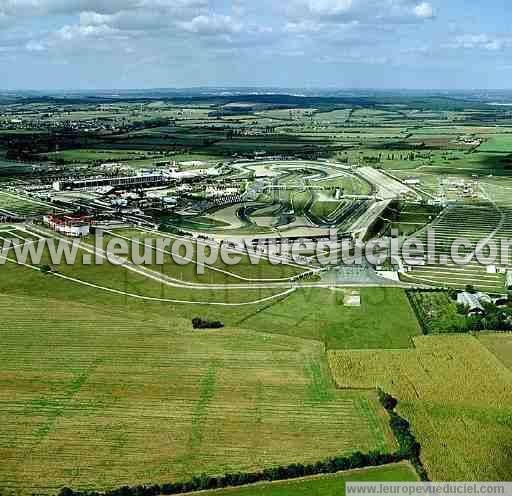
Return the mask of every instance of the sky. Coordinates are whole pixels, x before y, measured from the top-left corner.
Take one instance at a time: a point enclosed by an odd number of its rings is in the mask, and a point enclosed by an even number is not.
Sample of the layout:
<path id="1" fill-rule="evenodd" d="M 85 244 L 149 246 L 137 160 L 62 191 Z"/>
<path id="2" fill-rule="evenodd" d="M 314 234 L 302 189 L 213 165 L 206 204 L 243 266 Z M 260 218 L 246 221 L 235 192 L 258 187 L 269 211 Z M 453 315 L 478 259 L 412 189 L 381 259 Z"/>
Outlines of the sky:
<path id="1" fill-rule="evenodd" d="M 509 0 L 105 0 L 0 0 L 0 89 L 22 90 L 165 88 L 243 86 L 302 88 L 451 89 L 510 89 L 512 85 L 512 7 Z"/>

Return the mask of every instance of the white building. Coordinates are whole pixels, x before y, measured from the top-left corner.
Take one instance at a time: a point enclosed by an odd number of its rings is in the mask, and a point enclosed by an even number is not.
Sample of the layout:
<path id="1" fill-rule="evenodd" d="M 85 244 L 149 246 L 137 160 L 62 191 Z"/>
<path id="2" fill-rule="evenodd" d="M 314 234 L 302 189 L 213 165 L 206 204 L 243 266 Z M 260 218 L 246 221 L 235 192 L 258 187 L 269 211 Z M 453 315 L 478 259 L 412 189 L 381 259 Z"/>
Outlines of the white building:
<path id="1" fill-rule="evenodd" d="M 416 178 L 408 178 L 404 180 L 404 183 L 407 185 L 417 186 L 421 185 L 421 183 L 420 179 Z"/>
<path id="2" fill-rule="evenodd" d="M 470 293 L 465 291 L 458 294 L 457 297 L 457 303 L 466 306 L 469 310 L 468 314 L 484 314 L 485 310 L 482 303 L 492 303 L 492 300 L 490 296 L 484 293 Z"/>
<path id="3" fill-rule="evenodd" d="M 507 270 L 506 275 L 506 287 L 508 290 L 512 290 L 512 272 L 511 270 Z"/>

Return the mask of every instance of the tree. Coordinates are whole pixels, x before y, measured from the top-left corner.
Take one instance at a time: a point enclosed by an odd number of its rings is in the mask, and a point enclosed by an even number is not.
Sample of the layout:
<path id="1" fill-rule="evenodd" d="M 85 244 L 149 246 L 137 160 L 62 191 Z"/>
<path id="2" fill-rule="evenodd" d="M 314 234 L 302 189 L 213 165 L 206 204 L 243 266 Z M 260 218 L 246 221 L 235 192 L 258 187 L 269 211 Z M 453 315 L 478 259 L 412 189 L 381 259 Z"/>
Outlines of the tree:
<path id="1" fill-rule="evenodd" d="M 40 269 L 43 274 L 47 274 L 52 272 L 53 271 L 51 267 L 52 266 L 46 265 L 42 265 Z"/>
<path id="2" fill-rule="evenodd" d="M 462 303 L 457 303 L 456 307 L 457 309 L 457 313 L 462 315 L 466 315 L 466 317 L 469 313 L 470 306 L 469 308 L 469 306 Z"/>
<path id="3" fill-rule="evenodd" d="M 224 327 L 223 323 L 219 321 L 210 321 L 202 319 L 198 317 L 197 317 L 193 319 L 192 320 L 192 324 L 194 329 L 219 329 Z"/>
<path id="4" fill-rule="evenodd" d="M 74 496 L 74 491 L 67 487 L 64 487 L 59 491 L 58 496 Z"/>
<path id="5" fill-rule="evenodd" d="M 388 411 L 393 411 L 396 407 L 398 403 L 398 401 L 393 397 L 392 396 L 381 389 L 380 390 L 379 388 L 378 393 L 379 400 L 384 408 Z"/>

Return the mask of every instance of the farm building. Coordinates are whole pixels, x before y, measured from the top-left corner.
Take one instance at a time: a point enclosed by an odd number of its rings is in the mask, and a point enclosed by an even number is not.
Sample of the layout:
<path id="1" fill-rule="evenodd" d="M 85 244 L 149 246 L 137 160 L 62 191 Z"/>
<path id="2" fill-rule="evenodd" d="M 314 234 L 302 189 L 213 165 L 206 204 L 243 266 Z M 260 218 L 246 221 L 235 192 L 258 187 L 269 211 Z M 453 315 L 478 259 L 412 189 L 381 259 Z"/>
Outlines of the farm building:
<path id="1" fill-rule="evenodd" d="M 506 273 L 506 286 L 507 290 L 512 290 L 512 270 L 508 270 Z"/>
<path id="2" fill-rule="evenodd" d="M 65 215 L 48 215 L 43 218 L 44 223 L 51 229 L 70 237 L 80 237 L 87 236 L 90 232 L 90 225 L 91 221 L 90 217 L 85 216 Z"/>
<path id="3" fill-rule="evenodd" d="M 352 307 L 360 307 L 361 305 L 361 296 L 360 291 L 356 290 L 352 290 L 354 291 L 350 291 L 345 295 L 344 304 L 345 306 Z"/>
<path id="4" fill-rule="evenodd" d="M 462 292 L 457 295 L 457 303 L 465 306 L 469 309 L 468 314 L 484 314 L 485 310 L 482 303 L 492 303 L 490 296 L 484 293 L 476 293 Z"/>

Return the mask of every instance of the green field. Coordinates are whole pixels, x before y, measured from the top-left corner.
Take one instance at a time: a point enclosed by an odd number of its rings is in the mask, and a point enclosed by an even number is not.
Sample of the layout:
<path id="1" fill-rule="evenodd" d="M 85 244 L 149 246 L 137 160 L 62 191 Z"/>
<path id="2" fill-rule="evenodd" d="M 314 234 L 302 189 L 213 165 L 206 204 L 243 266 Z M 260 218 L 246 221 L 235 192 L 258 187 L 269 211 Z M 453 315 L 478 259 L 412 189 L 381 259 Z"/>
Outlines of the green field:
<path id="1" fill-rule="evenodd" d="M 390 208 L 385 216 L 386 220 L 390 222 L 385 229 L 385 234 L 390 235 L 395 229 L 399 236 L 409 236 L 418 231 L 424 228 L 435 220 L 439 212 L 435 208 L 427 206 L 404 203 L 395 208 Z"/>
<path id="2" fill-rule="evenodd" d="M 336 201 L 316 201 L 312 206 L 311 211 L 315 216 L 323 219 L 327 219 L 332 218 L 340 206 L 340 202 Z"/>
<path id="3" fill-rule="evenodd" d="M 261 484 L 239 488 L 203 492 L 204 496 L 345 496 L 345 482 L 417 482 L 417 475 L 409 464 L 403 463 L 375 468 L 343 472 L 335 475 L 303 479 L 279 483 Z"/>
<path id="4" fill-rule="evenodd" d="M 228 306 L 183 304 L 161 301 L 144 301 L 128 295 L 135 295 L 166 300 L 216 302 L 231 304 L 255 301 L 282 293 L 285 289 L 208 289 L 200 290 L 183 287 L 171 287 L 157 282 L 127 269 L 108 264 L 100 265 L 63 265 L 57 268 L 59 274 L 77 279 L 74 281 L 66 280 L 50 274 L 45 275 L 33 270 L 8 262 L 0 267 L 0 289 L 7 293 L 32 296 L 37 298 L 50 296 L 71 301 L 77 301 L 123 311 L 128 308 L 136 310 L 147 308 L 155 315 L 168 315 L 169 308 L 178 316 L 189 319 L 199 315 L 214 320 L 220 320 L 228 325 L 246 329 L 261 329 L 267 332 L 320 341 L 329 349 L 368 348 L 406 348 L 411 346 L 411 337 L 420 334 L 419 325 L 403 291 L 399 289 L 362 289 L 362 307 L 343 307 L 344 293 L 325 289 L 302 289 L 270 301 L 244 306 Z M 115 290 L 122 294 L 118 294 L 79 283 L 88 283 Z M 384 320 L 380 318 L 382 312 L 389 312 L 389 318 Z M 41 264 L 51 263 L 46 257 Z"/>
<path id="5" fill-rule="evenodd" d="M 418 322 L 402 289 L 361 289 L 362 307 L 343 307 L 344 293 L 335 291 L 314 289 L 298 291 L 281 301 L 268 305 L 268 308 L 249 313 L 236 323 L 237 326 L 258 329 L 264 329 L 268 332 L 282 334 L 320 341 L 329 349 L 390 348 L 409 348 L 412 344 L 411 338 L 421 333 Z M 387 318 L 381 318 L 385 314 Z"/>
<path id="6" fill-rule="evenodd" d="M 51 204 L 42 201 L 20 196 L 14 193 L 8 192 L 0 191 L 0 209 L 23 217 L 28 216 L 35 216 L 50 213 L 55 209 Z"/>
<path id="7" fill-rule="evenodd" d="M 313 118 L 317 121 L 326 122 L 336 122 L 345 123 L 348 119 L 351 113 L 351 109 L 344 109 L 340 110 L 336 110 L 328 112 L 315 113 Z"/>
<path id="8" fill-rule="evenodd" d="M 134 306 L 123 310 L 56 299 L 41 299 L 1 294 L 0 301 L 2 317 L 2 346 L 0 350 L 0 420 L 3 426 L 0 432 L 0 486 L 17 494 L 52 491 L 64 486 L 101 489 L 141 483 L 162 483 L 202 473 L 216 474 L 251 470 L 296 462 L 314 462 L 339 454 L 361 451 L 395 449 L 385 414 L 378 403 L 374 392 L 337 391 L 332 384 L 321 343 L 234 329 L 205 332 L 192 331 L 189 322 L 179 319 L 169 310 L 166 316 L 156 316 Z"/>
<path id="9" fill-rule="evenodd" d="M 45 156 L 56 161 L 58 159 L 82 163 L 98 161 L 106 162 L 115 161 L 123 161 L 146 160 L 149 158 L 153 158 L 156 160 L 163 160 L 166 158 L 155 154 L 153 155 L 145 151 L 135 150 L 109 150 L 87 149 L 80 149 L 76 150 L 65 150 L 48 154 Z"/>
<path id="10" fill-rule="evenodd" d="M 276 266 L 263 259 L 256 265 L 251 264 L 250 258 L 246 255 L 240 254 L 240 263 L 230 266 L 220 259 L 204 268 L 204 275 L 198 274 L 197 255 L 198 245 L 194 243 L 190 259 L 195 262 L 187 265 L 178 265 L 171 256 L 174 243 L 184 239 L 174 236 L 132 229 L 130 230 L 116 230 L 106 232 L 104 236 L 104 247 L 115 237 L 122 237 L 131 243 L 132 239 L 136 243 L 130 247 L 130 253 L 134 250 L 141 254 L 144 253 L 144 240 L 158 239 L 164 236 L 170 241 L 169 247 L 165 248 L 164 253 L 160 252 L 163 257 L 164 265 L 160 267 L 154 263 L 146 265 L 152 269 L 187 282 L 226 284 L 258 282 L 260 280 L 287 280 L 292 277 L 308 271 L 308 267 L 284 264 Z M 153 249 L 149 250 L 151 254 L 151 258 L 155 263 L 157 254 L 156 245 L 153 245 Z M 179 251 L 185 256 L 185 250 Z"/>
<path id="11" fill-rule="evenodd" d="M 0 180 L 6 180 L 12 175 L 20 173 L 26 173 L 32 170 L 32 166 L 29 164 L 25 164 L 12 161 L 4 160 L 1 147 L 0 150 Z M 0 134 L 1 137 L 1 131 Z"/>
<path id="12" fill-rule="evenodd" d="M 157 314 L 168 314 L 170 305 L 178 315 L 190 319 L 200 314 L 222 320 L 228 317 L 239 318 L 259 307 L 257 303 L 243 306 L 237 304 L 252 302 L 282 293 L 283 289 L 248 288 L 243 290 L 227 287 L 219 289 L 212 289 L 207 286 L 199 288 L 179 286 L 183 276 L 178 273 L 178 282 L 159 281 L 130 269 L 113 265 L 109 263 L 88 265 L 83 263 L 82 256 L 86 253 L 79 250 L 77 263 L 70 265 L 63 263 L 57 266 L 53 266 L 46 247 L 39 266 L 50 265 L 56 274 L 44 274 L 32 268 L 21 266 L 9 261 L 0 265 L 0 289 L 10 293 L 40 297 L 54 296 L 73 301 L 80 301 L 112 307 L 123 308 L 149 308 Z M 3 239 L 10 237 L 19 230 L 11 230 L 1 234 Z M 149 274 L 160 277 L 160 272 L 154 273 Z M 221 305 L 207 305 L 210 303 L 221 303 Z M 263 301 L 260 306 L 268 305 Z"/>
<path id="13" fill-rule="evenodd" d="M 486 152 L 512 153 L 512 134 L 498 134 L 493 136 L 479 147 L 479 151 Z"/>
<path id="14" fill-rule="evenodd" d="M 372 191 L 372 186 L 360 177 L 353 175 L 347 175 L 334 178 L 317 180 L 314 184 L 328 188 L 341 188 L 346 195 L 369 195 Z"/>
<path id="15" fill-rule="evenodd" d="M 299 339 L 300 335 L 322 341 L 320 329 L 308 336 L 305 329 L 315 323 L 303 321 L 298 335 L 278 336 L 283 330 L 267 324 L 275 319 L 265 314 L 272 304 L 249 307 L 218 308 L 143 302 L 120 295 L 109 294 L 8 263 L 0 269 L 3 310 L 2 353 L 0 370 L 5 432 L 0 444 L 5 462 L 0 470 L 0 484 L 10 489 L 24 487 L 43 492 L 61 486 L 106 488 L 127 484 L 163 482 L 203 472 L 214 474 L 303 461 L 314 461 L 355 450 L 392 450 L 394 445 L 385 415 L 376 401 L 375 392 L 335 391 L 324 358 L 324 343 Z M 71 267 L 67 274 L 110 286 L 159 294 L 161 289 L 137 275 L 127 273 L 124 269 L 105 266 L 99 268 Z M 379 328 L 371 340 L 351 337 L 346 327 L 335 327 L 338 313 L 347 310 L 331 298 L 330 325 L 339 335 L 332 342 L 344 347 L 366 342 L 371 346 L 407 346 L 408 334 L 396 339 Z M 235 329 L 211 333 L 193 332 L 188 319 L 198 315 L 222 319 Z M 385 306 L 404 295 L 369 291 L 362 299 L 369 305 Z M 325 292 L 319 290 L 309 304 L 325 314 Z M 279 310 L 295 312 L 304 296 L 297 299 L 293 307 Z M 259 310 L 266 323 L 251 321 Z M 364 332 L 369 320 L 359 322 L 360 333 Z M 30 455 L 26 462 L 19 462 L 24 452 Z M 235 328 L 264 330 L 263 334 Z M 222 292 L 220 296 L 227 302 L 231 298 Z M 13 438 L 24 439 L 12 445 Z M 37 321 L 27 315 L 38 314 Z"/>

